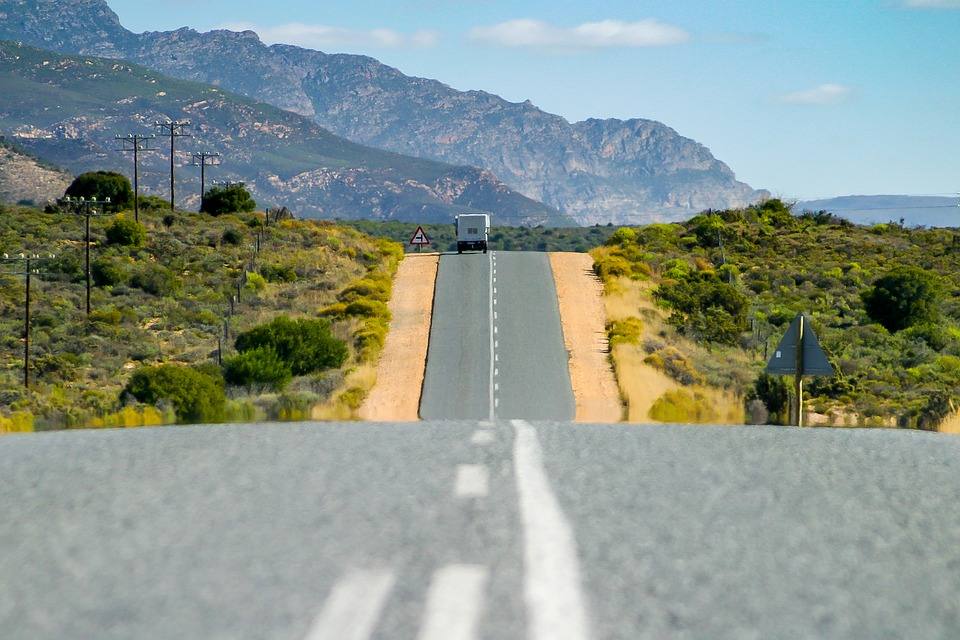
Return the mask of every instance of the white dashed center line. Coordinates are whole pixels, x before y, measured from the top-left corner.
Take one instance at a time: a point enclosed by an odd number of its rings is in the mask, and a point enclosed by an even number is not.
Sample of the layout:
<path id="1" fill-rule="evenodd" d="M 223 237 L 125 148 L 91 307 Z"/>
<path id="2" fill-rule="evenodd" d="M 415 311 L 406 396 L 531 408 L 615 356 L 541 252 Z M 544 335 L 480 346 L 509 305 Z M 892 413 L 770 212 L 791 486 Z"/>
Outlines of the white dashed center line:
<path id="1" fill-rule="evenodd" d="M 455 496 L 462 498 L 479 498 L 488 496 L 489 486 L 489 475 L 486 467 L 478 464 L 463 464 L 457 466 L 456 473 Z"/>
<path id="2" fill-rule="evenodd" d="M 492 431 L 484 429 L 476 430 L 471 437 L 471 443 L 475 445 L 484 445 L 492 443 L 495 439 L 494 433 Z"/>
<path id="3" fill-rule="evenodd" d="M 368 640 L 376 625 L 388 595 L 394 584 L 394 574 L 389 571 L 351 570 L 336 583 L 326 601 L 322 610 L 313 623 L 304 640 Z"/>
<path id="4" fill-rule="evenodd" d="M 434 573 L 428 592 L 425 617 L 417 640 L 474 640 L 477 636 L 477 626 L 483 607 L 485 590 L 488 579 L 488 570 L 484 567 L 477 565 L 452 564 L 442 568 Z"/>

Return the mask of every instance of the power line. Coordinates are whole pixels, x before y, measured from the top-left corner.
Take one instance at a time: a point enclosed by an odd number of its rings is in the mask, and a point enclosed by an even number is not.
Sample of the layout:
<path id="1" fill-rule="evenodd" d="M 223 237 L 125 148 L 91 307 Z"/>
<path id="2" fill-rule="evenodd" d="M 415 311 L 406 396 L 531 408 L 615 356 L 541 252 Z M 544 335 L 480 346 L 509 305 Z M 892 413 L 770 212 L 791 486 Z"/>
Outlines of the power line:
<path id="1" fill-rule="evenodd" d="M 73 198 L 66 196 L 60 202 L 70 208 L 74 213 L 85 217 L 85 269 L 86 291 L 86 313 L 88 317 L 91 311 L 91 281 L 90 248 L 91 244 L 90 231 L 90 220 L 91 216 L 107 215 L 103 207 L 99 211 L 91 208 L 100 205 L 110 205 L 110 197 L 100 200 L 93 198 L 87 199 L 83 197 Z"/>
<path id="2" fill-rule="evenodd" d="M 200 189 L 201 203 L 200 208 L 203 212 L 203 204 L 205 197 L 205 170 L 206 166 L 217 166 L 221 164 L 221 154 L 209 152 L 196 152 L 192 154 L 193 158 L 192 166 L 199 166 L 201 175 L 201 191 Z"/>
<path id="3" fill-rule="evenodd" d="M 170 140 L 170 204 L 171 212 L 175 211 L 175 139 L 179 137 L 192 137 L 192 135 L 185 132 L 186 128 L 192 126 L 190 120 L 181 120 L 179 121 L 169 120 L 166 122 L 156 121 L 155 126 L 164 137 L 169 136 Z"/>
<path id="4" fill-rule="evenodd" d="M 23 378 L 24 387 L 29 389 L 30 341 L 31 315 L 30 303 L 31 299 L 31 275 L 38 275 L 42 272 L 34 265 L 56 258 L 55 253 L 44 256 L 34 253 L 22 253 L 13 256 L 3 253 L 0 261 L 7 263 L 23 262 L 23 271 L 13 271 L 12 275 L 23 275 L 25 279 L 24 328 Z"/>
<path id="5" fill-rule="evenodd" d="M 155 135 L 128 134 L 127 136 L 116 136 L 116 139 L 121 142 L 121 152 L 133 152 L 134 172 L 134 193 L 135 191 L 134 205 L 135 221 L 139 222 L 139 186 L 138 182 L 139 168 L 139 151 L 155 151 L 149 147 L 149 141 L 155 139 Z"/>

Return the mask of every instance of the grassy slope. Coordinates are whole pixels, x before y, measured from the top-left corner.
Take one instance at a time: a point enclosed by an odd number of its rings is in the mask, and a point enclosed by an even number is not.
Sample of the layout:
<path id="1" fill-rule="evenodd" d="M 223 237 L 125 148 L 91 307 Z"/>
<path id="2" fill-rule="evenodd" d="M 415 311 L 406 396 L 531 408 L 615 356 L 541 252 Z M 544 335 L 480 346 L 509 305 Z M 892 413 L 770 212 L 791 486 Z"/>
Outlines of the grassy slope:
<path id="1" fill-rule="evenodd" d="M 167 212 L 140 212 L 149 237 L 143 250 L 104 246 L 104 229 L 109 219 L 92 219 L 93 258 L 109 258 L 127 275 L 149 274 L 159 286 L 155 294 L 129 283 L 93 288 L 93 313 L 88 321 L 83 310 L 83 219 L 19 206 L 0 209 L 0 252 L 17 253 L 24 249 L 55 253 L 59 258 L 44 268 L 50 273 L 33 280 L 33 388 L 27 393 L 21 385 L 23 278 L 0 274 L 0 414 L 26 409 L 37 417 L 37 428 L 81 426 L 119 410 L 118 393 L 137 365 L 165 362 L 191 363 L 214 362 L 218 339 L 226 319 L 231 336 L 280 314 L 315 316 L 320 308 L 335 302 L 338 291 L 388 262 L 392 244 L 365 236 L 353 229 L 314 221 L 286 221 L 266 227 L 260 254 L 254 252 L 255 230 L 248 225 L 255 215 L 213 217 L 182 213 L 169 229 L 160 221 Z M 234 418 L 309 416 L 312 406 L 332 399 L 353 382 L 347 379 L 360 360 L 356 352 L 342 369 L 295 380 L 284 394 L 251 395 L 240 389 L 232 389 Z M 299 274 L 296 282 L 267 284 L 262 290 L 244 285 L 234 316 L 228 318 L 229 299 L 245 272 L 255 272 L 267 265 L 290 266 Z M 351 343 L 357 321 L 347 318 L 335 323 L 335 332 Z M 223 240 L 227 229 L 240 233 L 239 246 Z M 228 343 L 225 354 L 234 352 Z M 12 265 L 3 265 L 8 275 Z"/>
<path id="2" fill-rule="evenodd" d="M 895 225 L 854 226 L 829 217 L 771 217 L 758 208 L 737 212 L 721 212 L 722 255 L 713 234 L 695 235 L 698 218 L 681 225 L 654 225 L 636 228 L 639 241 L 596 249 L 594 254 L 598 267 L 623 258 L 633 267 L 632 278 L 649 283 L 633 294 L 634 316 L 643 318 L 644 330 L 633 350 L 642 358 L 679 376 L 685 371 L 712 387 L 745 395 L 764 366 L 764 342 L 772 350 L 797 312 L 811 313 L 820 340 L 839 374 L 834 379 L 816 378 L 808 386 L 808 409 L 824 414 L 821 421 L 840 424 L 915 426 L 920 415 L 960 398 L 960 229 L 905 229 Z M 708 342 L 665 322 L 671 309 L 654 305 L 652 291 L 682 271 L 715 271 L 724 261 L 736 267 L 734 286 L 747 296 L 755 330 L 742 333 L 737 347 Z M 940 275 L 945 289 L 936 341 L 910 330 L 892 334 L 867 317 L 860 296 L 874 280 L 899 264 L 918 266 Z M 617 297 L 632 279 L 608 275 L 608 285 Z M 665 368 L 662 348 L 679 350 L 681 358 Z M 690 402 L 688 408 L 693 414 L 702 409 L 702 403 Z"/>

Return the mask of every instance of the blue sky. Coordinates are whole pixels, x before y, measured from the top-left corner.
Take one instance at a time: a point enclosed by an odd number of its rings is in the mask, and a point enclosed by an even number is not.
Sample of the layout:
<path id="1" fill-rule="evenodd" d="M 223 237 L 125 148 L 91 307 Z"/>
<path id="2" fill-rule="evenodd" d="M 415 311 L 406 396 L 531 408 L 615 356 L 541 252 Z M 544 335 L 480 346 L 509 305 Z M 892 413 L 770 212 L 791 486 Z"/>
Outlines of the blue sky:
<path id="1" fill-rule="evenodd" d="M 409 74 L 438 79 L 458 89 L 484 89 L 514 101 L 529 100 L 544 109 L 575 121 L 589 117 L 653 118 L 706 145 L 744 181 L 790 199 L 852 194 L 948 194 L 960 192 L 960 0 L 746 0 L 723 2 L 613 0 L 604 2 L 552 0 L 354 0 L 350 2 L 297 0 L 171 0 L 162 12 L 141 0 L 107 0 L 125 26 L 135 31 L 164 30 L 187 26 L 203 31 L 224 26 L 252 28 L 267 42 L 287 42 L 325 51 L 368 54 Z"/>

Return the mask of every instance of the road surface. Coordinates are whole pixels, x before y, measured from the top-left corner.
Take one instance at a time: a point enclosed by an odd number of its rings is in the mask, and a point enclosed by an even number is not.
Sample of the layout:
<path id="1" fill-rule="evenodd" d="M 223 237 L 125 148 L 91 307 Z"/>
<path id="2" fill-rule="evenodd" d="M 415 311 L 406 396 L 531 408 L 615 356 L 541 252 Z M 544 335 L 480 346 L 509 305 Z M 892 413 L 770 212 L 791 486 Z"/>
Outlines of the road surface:
<path id="1" fill-rule="evenodd" d="M 423 419 L 489 419 L 572 420 L 575 410 L 554 282 L 547 253 L 519 252 L 491 252 L 441 256 L 437 277 L 432 324 L 420 413 Z"/>
<path id="2" fill-rule="evenodd" d="M 908 431 L 600 425 L 513 421 L 455 421 L 406 424 L 306 424 L 185 427 L 14 435 L 0 438 L 0 635 L 6 640 L 168 638 L 312 640 L 436 639 L 849 638 L 960 638 L 960 439 Z"/>

